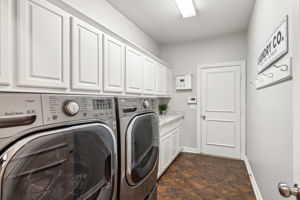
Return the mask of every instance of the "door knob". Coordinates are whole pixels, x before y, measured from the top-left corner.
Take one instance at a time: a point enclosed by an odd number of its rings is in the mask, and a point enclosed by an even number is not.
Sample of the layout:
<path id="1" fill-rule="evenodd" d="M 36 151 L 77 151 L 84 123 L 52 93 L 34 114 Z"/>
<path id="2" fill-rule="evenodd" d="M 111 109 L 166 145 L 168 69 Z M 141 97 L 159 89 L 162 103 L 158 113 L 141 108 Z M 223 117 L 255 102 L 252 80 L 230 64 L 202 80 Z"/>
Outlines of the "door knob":
<path id="1" fill-rule="evenodd" d="M 281 195 L 282 196 L 287 198 L 293 195 L 294 196 L 298 199 L 296 200 L 300 200 L 300 188 L 296 183 L 292 189 L 288 184 L 287 184 L 283 182 L 282 182 L 278 184 L 278 189 Z"/>
<path id="2" fill-rule="evenodd" d="M 206 120 L 206 116 L 204 115 L 202 115 L 203 120 Z"/>

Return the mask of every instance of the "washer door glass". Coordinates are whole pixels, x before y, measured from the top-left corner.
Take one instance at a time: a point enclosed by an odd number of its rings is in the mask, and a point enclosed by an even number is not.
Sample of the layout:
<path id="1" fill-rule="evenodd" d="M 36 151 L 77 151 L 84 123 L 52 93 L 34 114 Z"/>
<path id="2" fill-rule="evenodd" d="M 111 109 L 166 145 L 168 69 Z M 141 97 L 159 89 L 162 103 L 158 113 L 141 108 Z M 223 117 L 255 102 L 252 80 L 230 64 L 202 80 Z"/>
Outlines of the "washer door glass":
<path id="1" fill-rule="evenodd" d="M 22 140 L 7 150 L 3 157 L 7 157 L 7 162 L 4 166 L 4 173 L 2 177 L 2 196 L 1 200 L 106 200 L 111 199 L 114 190 L 116 166 L 116 154 L 115 139 L 112 131 L 106 126 L 99 124 L 88 124 L 47 132 L 41 132 Z"/>
<path id="2" fill-rule="evenodd" d="M 127 134 L 127 167 L 127 175 L 128 181 L 131 185 L 135 185 L 144 179 L 154 168 L 158 158 L 158 154 L 159 124 L 158 119 L 156 114 L 150 113 L 151 114 L 140 115 L 134 118 L 129 126 Z"/>

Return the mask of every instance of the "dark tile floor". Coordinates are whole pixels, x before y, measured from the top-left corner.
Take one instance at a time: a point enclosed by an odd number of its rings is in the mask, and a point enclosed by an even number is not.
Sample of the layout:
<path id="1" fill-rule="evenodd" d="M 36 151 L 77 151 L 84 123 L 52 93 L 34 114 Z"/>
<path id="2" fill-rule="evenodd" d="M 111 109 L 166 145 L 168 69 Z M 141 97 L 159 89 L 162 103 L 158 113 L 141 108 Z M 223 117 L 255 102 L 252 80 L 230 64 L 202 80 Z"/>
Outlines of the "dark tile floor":
<path id="1" fill-rule="evenodd" d="M 246 167 L 243 161 L 220 158 L 195 154 L 182 153 L 162 176 L 159 181 L 158 186 L 158 200 L 256 200 L 249 177 L 247 173 Z"/>

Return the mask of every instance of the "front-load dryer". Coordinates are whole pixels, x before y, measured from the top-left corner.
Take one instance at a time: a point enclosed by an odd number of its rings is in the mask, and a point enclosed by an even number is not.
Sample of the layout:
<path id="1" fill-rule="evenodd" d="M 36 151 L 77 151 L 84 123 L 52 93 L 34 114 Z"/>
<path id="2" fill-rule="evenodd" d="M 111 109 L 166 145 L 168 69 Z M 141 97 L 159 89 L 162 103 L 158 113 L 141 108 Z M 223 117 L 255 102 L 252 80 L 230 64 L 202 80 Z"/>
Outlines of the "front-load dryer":
<path id="1" fill-rule="evenodd" d="M 117 200 L 117 151 L 115 107 L 114 98 L 93 96 L 41 94 L 0 93 L 0 146 L 1 150 L 0 165 L 0 200 Z"/>
<path id="2" fill-rule="evenodd" d="M 157 99 L 153 98 L 117 98 L 116 102 L 117 104 L 117 116 L 119 133 L 120 165 L 120 179 L 119 196 L 120 200 L 157 200 L 157 177 L 158 169 L 159 147 L 159 120 L 157 115 L 158 107 Z"/>

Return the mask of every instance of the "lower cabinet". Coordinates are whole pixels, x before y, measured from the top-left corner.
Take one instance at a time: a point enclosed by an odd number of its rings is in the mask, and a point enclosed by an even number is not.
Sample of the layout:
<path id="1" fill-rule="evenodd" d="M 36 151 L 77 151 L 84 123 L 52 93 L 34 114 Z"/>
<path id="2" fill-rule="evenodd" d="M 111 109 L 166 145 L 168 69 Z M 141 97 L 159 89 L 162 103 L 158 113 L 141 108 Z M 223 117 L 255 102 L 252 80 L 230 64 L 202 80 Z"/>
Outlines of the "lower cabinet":
<path id="1" fill-rule="evenodd" d="M 170 139 L 169 137 L 165 137 L 160 140 L 160 150 L 159 167 L 159 174 L 162 170 L 163 172 L 168 166 L 170 158 Z"/>
<path id="2" fill-rule="evenodd" d="M 160 139 L 159 167 L 158 178 L 164 173 L 164 172 L 172 163 L 182 150 L 181 137 L 181 135 L 183 131 L 183 127 L 181 126 L 180 126 L 163 135 Z"/>

